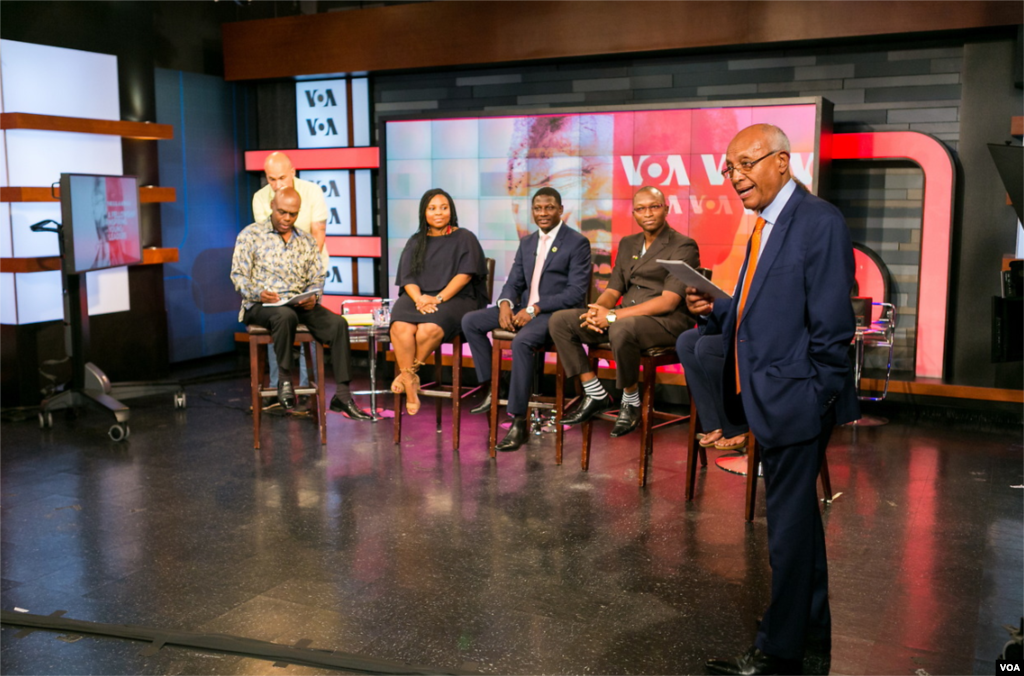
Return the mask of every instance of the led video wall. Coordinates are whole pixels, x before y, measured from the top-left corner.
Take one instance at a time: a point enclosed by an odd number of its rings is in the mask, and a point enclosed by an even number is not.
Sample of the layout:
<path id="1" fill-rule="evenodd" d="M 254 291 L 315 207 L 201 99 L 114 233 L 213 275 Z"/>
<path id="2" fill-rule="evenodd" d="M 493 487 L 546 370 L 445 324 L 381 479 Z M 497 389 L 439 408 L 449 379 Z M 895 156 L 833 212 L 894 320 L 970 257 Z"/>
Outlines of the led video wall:
<path id="1" fill-rule="evenodd" d="M 389 291 L 396 296 L 394 280 L 402 249 L 417 229 L 419 199 L 426 190 L 440 186 L 454 197 L 461 225 L 477 234 L 487 255 L 496 259 L 495 290 L 500 289 L 512 264 L 519 239 L 536 228 L 531 219 L 530 196 L 543 185 L 558 188 L 563 198 L 565 223 L 583 232 L 592 243 L 596 289 L 605 289 L 620 237 L 640 231 L 631 214 L 631 197 L 643 185 L 657 186 L 667 196 L 669 225 L 698 240 L 702 265 L 712 269 L 716 283 L 732 291 L 755 218 L 746 211 L 722 173 L 727 145 L 738 131 L 754 123 L 772 123 L 785 130 L 791 141 L 791 164 L 795 177 L 813 191 L 817 188 L 821 132 L 829 133 L 831 108 L 815 97 L 765 103 L 716 103 L 712 106 L 508 116 L 500 115 L 437 119 L 389 119 L 383 122 L 383 178 Z"/>

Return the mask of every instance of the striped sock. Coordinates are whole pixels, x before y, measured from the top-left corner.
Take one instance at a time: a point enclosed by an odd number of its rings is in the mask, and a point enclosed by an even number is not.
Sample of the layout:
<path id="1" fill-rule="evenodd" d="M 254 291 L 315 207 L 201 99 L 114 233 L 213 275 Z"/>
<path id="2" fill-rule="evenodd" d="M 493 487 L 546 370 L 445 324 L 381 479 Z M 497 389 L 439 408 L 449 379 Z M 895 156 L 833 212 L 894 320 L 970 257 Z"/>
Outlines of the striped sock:
<path id="1" fill-rule="evenodd" d="M 641 400 L 639 394 L 639 387 L 631 393 L 624 390 L 623 392 L 621 401 L 623 405 L 629 405 L 635 407 L 639 407 L 641 404 Z"/>
<path id="2" fill-rule="evenodd" d="M 608 394 L 596 377 L 583 383 L 583 388 L 586 394 L 591 398 L 597 400 L 602 400 L 608 397 Z"/>

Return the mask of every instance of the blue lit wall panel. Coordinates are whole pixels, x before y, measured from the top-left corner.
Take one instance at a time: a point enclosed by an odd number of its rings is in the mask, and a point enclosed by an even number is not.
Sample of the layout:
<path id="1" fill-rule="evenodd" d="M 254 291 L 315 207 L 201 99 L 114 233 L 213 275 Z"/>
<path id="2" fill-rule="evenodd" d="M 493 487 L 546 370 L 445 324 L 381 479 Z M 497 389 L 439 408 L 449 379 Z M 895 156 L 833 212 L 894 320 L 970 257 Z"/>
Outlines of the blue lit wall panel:
<path id="1" fill-rule="evenodd" d="M 251 222 L 251 195 L 242 195 L 243 177 L 242 154 L 235 122 L 238 89 L 220 78 L 176 71 L 156 69 L 157 122 L 174 126 L 174 140 L 160 142 L 160 184 L 177 189 L 177 202 L 161 205 L 163 246 L 179 248 L 179 262 L 164 265 L 165 287 L 171 362 L 176 362 L 232 351 L 234 347 L 233 334 L 240 326 L 237 321 L 240 300 L 229 279 L 231 254 L 238 232 Z"/>

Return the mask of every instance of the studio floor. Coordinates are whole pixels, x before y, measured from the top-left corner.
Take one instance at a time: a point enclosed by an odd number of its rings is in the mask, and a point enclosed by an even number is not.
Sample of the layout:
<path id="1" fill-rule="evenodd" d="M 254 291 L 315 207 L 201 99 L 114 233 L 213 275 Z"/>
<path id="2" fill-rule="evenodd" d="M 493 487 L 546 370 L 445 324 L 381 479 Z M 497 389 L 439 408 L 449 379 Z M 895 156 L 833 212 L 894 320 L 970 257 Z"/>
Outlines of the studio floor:
<path id="1" fill-rule="evenodd" d="M 637 435 L 609 439 L 610 423 L 597 423 L 590 471 L 579 470 L 579 430 L 568 431 L 564 465 L 555 465 L 553 437 L 537 437 L 521 451 L 488 458 L 486 416 L 464 415 L 460 452 L 452 452 L 447 403 L 443 433 L 437 433 L 430 403 L 414 418 L 404 418 L 404 442 L 393 445 L 391 422 L 357 423 L 329 413 L 328 444 L 321 448 L 311 419 L 266 416 L 262 450 L 253 450 L 247 380 L 238 377 L 188 386 L 188 409 L 175 411 L 169 395 L 132 401 L 131 437 L 120 443 L 108 440 L 109 415 L 89 409 L 73 420 L 57 413 L 53 429 L 41 431 L 35 417 L 2 423 L 2 608 L 46 615 L 64 609 L 66 618 L 236 636 L 292 645 L 306 638 L 311 648 L 410 663 L 434 670 L 510 674 L 702 674 L 704 659 L 745 651 L 770 592 L 762 489 L 754 523 L 743 521 L 744 479 L 710 466 L 699 474 L 695 501 L 684 500 L 685 425 L 658 430 L 647 489 L 636 488 Z M 1020 623 L 1024 569 L 1024 499 L 1020 429 L 916 423 L 898 416 L 885 427 L 837 429 L 828 452 L 835 500 L 824 509 L 834 624 L 833 674 L 990 674 L 1008 635 L 1003 625 Z M 146 657 L 140 642 L 38 631 L 19 638 L 17 627 L 1 627 L 0 668 L 5 674 L 276 674 L 338 672 L 168 646 Z"/>

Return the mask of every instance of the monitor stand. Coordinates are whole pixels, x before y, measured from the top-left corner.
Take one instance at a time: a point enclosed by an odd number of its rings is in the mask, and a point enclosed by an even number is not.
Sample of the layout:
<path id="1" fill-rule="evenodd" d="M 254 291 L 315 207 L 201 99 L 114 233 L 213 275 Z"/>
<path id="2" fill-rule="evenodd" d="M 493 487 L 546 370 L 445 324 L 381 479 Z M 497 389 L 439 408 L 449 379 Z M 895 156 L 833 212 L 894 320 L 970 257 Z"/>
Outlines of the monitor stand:
<path id="1" fill-rule="evenodd" d="M 184 409 L 186 405 L 185 392 L 179 382 L 138 382 L 112 383 L 103 371 L 93 363 L 85 361 L 89 340 L 89 323 L 86 285 L 83 275 L 62 272 L 62 282 L 64 295 L 65 335 L 67 348 L 72 360 L 73 375 L 70 388 L 44 400 L 40 407 L 39 420 L 41 428 L 46 429 L 53 426 L 52 410 L 71 409 L 93 404 L 105 408 L 114 414 L 116 422 L 109 428 L 108 434 L 113 441 L 120 441 L 127 439 L 130 433 L 128 422 L 130 418 L 130 408 L 118 400 L 173 392 L 175 409 Z"/>

